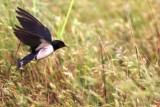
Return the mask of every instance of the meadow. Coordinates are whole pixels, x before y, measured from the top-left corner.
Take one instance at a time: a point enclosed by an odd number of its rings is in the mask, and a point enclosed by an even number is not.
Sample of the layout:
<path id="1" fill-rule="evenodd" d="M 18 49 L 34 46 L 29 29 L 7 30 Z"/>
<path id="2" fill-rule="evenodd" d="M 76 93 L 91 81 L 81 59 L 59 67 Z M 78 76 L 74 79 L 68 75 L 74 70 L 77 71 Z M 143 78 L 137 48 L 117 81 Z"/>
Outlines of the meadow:
<path id="1" fill-rule="evenodd" d="M 98 106 L 105 107 L 160 107 L 160 51 L 160 0 L 0 0 L 0 107 L 84 107 L 94 107 Z M 53 39 L 62 39 L 69 48 L 63 48 L 58 50 L 48 57 L 39 61 L 33 61 L 25 66 L 23 70 L 18 71 L 16 70 L 17 58 L 23 57 L 29 53 L 29 47 L 20 42 L 13 33 L 14 24 L 20 25 L 16 17 L 16 11 L 17 7 L 21 7 L 33 15 L 50 29 Z"/>

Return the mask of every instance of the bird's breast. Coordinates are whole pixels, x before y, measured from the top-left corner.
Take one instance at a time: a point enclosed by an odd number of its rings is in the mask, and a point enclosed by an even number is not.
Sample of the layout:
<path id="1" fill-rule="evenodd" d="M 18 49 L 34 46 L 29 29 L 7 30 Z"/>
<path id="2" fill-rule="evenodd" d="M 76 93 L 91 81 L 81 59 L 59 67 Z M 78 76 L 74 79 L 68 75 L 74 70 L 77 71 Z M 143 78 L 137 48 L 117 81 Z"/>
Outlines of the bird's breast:
<path id="1" fill-rule="evenodd" d="M 44 58 L 51 54 L 54 50 L 52 45 L 50 44 L 48 45 L 47 45 L 40 49 L 36 57 L 37 60 Z"/>

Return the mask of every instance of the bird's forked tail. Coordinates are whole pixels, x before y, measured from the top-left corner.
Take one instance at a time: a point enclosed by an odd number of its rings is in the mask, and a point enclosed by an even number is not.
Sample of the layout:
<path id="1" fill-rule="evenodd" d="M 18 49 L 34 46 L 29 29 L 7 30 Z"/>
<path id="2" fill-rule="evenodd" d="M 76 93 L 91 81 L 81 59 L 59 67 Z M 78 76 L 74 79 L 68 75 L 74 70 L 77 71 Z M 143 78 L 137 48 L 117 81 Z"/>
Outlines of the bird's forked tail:
<path id="1" fill-rule="evenodd" d="M 24 69 L 22 67 L 26 65 L 28 63 L 35 58 L 35 55 L 31 54 L 28 55 L 21 59 L 22 58 L 17 59 L 17 70 L 22 69 Z"/>

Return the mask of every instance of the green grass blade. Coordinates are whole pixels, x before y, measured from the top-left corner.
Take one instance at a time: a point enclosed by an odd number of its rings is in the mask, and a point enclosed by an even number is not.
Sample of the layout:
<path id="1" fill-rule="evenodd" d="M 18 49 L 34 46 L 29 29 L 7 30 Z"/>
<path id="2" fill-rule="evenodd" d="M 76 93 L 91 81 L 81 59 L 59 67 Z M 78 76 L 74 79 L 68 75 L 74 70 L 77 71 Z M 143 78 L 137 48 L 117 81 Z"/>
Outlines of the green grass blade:
<path id="1" fill-rule="evenodd" d="M 63 33 L 66 25 L 68 21 L 68 19 L 70 15 L 73 5 L 75 0 L 72 0 L 70 4 L 70 6 L 68 10 L 67 15 L 65 19 L 64 23 L 62 27 L 62 29 L 59 33 L 58 31 L 58 39 L 61 39 Z"/>

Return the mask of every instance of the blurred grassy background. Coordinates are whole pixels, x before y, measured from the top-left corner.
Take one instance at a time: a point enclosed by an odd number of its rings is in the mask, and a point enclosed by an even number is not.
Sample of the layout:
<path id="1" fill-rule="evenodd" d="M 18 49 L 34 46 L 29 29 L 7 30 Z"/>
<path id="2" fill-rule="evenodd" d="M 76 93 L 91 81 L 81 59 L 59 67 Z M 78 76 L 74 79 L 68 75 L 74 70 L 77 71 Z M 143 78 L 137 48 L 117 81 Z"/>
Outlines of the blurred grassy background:
<path id="1" fill-rule="evenodd" d="M 18 6 L 25 9 L 37 18 L 50 29 L 53 39 L 56 39 L 60 33 L 71 2 L 71 0 L 8 0 L 0 0 L 0 106 L 13 106 L 11 107 L 17 106 L 26 107 L 31 106 L 35 107 L 62 106 L 68 107 L 73 106 L 93 106 L 116 107 L 148 107 L 152 106 L 157 107 L 160 105 L 160 88 L 159 45 L 159 39 L 160 13 L 160 0 L 79 0 L 75 0 L 70 16 L 61 39 L 64 41 L 69 48 L 60 49 L 50 56 L 42 60 L 36 62 L 32 62 L 25 66 L 24 70 L 21 72 L 15 70 L 17 58 L 22 57 L 29 53 L 29 47 L 22 44 L 15 58 L 14 56 L 19 43 L 18 39 L 14 36 L 12 28 L 15 24 L 19 24 L 17 20 L 15 11 Z M 9 68 L 12 63 L 13 65 L 9 72 Z"/>

